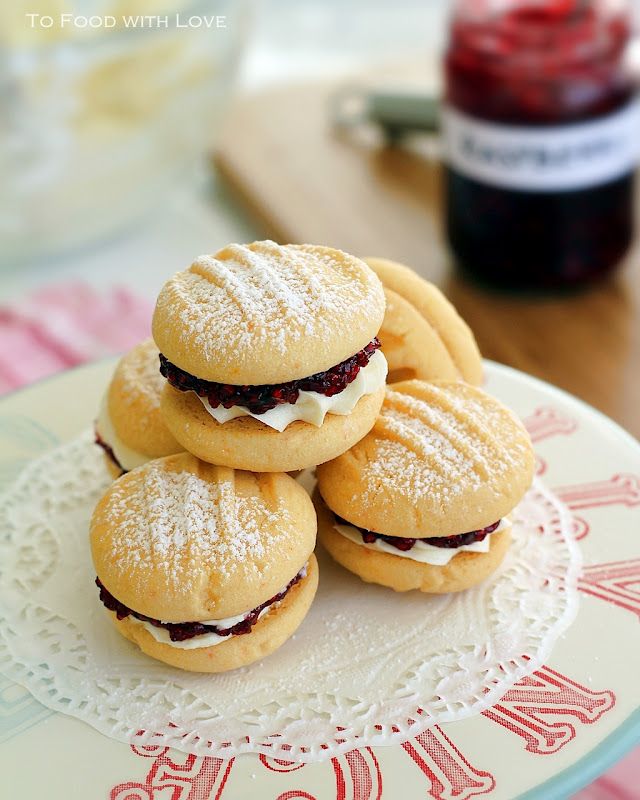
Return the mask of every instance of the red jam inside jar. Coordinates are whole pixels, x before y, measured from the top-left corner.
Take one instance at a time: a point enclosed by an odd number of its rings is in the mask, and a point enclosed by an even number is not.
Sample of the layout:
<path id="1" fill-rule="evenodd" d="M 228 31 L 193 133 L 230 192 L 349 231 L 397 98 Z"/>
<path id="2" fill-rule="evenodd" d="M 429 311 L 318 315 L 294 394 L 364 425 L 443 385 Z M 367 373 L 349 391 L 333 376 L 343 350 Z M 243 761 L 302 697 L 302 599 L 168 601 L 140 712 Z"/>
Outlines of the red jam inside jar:
<path id="1" fill-rule="evenodd" d="M 625 63 L 631 33 L 628 9 L 619 3 L 594 0 L 468 0 L 457 4 L 452 18 L 449 47 L 445 59 L 445 96 L 444 125 L 448 154 L 446 174 L 447 233 L 459 267 L 479 280 L 510 288 L 539 288 L 578 285 L 609 272 L 621 259 L 631 242 L 633 226 L 633 176 L 637 153 L 637 103 L 632 80 Z"/>

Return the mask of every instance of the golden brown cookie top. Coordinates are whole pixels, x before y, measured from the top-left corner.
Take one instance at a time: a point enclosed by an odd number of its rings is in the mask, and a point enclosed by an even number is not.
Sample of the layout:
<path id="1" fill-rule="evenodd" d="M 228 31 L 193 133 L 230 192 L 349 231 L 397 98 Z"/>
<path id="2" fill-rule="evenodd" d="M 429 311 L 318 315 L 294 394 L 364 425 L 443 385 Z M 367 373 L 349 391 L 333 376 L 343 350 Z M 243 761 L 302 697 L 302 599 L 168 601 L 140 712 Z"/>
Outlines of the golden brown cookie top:
<path id="1" fill-rule="evenodd" d="M 514 414 L 501 403 L 478 388 L 459 382 L 437 382 L 405 381 L 388 388 L 381 413 L 372 431 L 345 454 L 317 468 L 318 486 L 324 500 L 335 513 L 359 527 L 388 535 L 410 537 L 448 536 L 483 528 L 507 515 L 521 499 L 532 480 L 534 457 L 528 434 Z"/>
<path id="2" fill-rule="evenodd" d="M 472 332 L 451 303 L 435 285 L 424 279 L 408 266 L 387 259 L 366 257 L 365 261 L 378 276 L 386 288 L 396 293 L 413 307 L 432 329 L 432 334 L 440 339 L 442 347 L 447 351 L 458 378 L 474 385 L 481 385 L 483 372 L 481 355 Z M 434 348 L 424 348 L 425 362 L 421 365 L 416 361 L 414 365 L 414 377 L 425 380 L 449 379 L 448 370 L 437 375 L 438 361 L 433 361 L 431 353 Z M 392 312 L 386 315 L 380 334 L 385 355 L 385 337 L 397 337 L 404 324 L 402 314 L 396 315 Z M 391 376 L 396 368 L 393 358 L 388 358 Z M 398 312 L 403 311 L 399 303 Z M 442 349 L 439 345 L 436 350 Z"/>
<path id="3" fill-rule="evenodd" d="M 160 293 L 153 319 L 153 336 L 161 352 L 178 367 L 201 379 L 238 385 L 276 383 L 300 379 L 328 369 L 352 356 L 372 340 L 379 330 L 384 314 L 384 295 L 380 281 L 364 262 L 339 250 L 315 245 L 279 245 L 269 240 L 246 245 L 232 244 L 212 255 L 200 256 L 187 270 L 178 273 L 166 283 Z"/>
<path id="4" fill-rule="evenodd" d="M 147 463 L 116 481 L 97 505 L 91 523 L 91 546 L 96 573 L 106 588 L 118 600 L 141 614 L 168 622 L 199 621 L 224 618 L 248 611 L 277 594 L 305 564 L 315 545 L 316 516 L 309 496 L 292 478 L 283 474 L 256 474 L 205 464 L 189 454 L 183 453 Z"/>

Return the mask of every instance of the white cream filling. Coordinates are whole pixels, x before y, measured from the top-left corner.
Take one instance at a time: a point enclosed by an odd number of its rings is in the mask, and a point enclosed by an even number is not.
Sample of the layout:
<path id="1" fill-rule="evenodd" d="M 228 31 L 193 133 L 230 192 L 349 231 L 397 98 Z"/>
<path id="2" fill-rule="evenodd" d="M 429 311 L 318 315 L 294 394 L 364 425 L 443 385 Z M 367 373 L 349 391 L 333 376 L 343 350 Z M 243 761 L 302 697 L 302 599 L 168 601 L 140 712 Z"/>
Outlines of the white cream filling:
<path id="1" fill-rule="evenodd" d="M 120 438 L 116 432 L 109 414 L 108 409 L 107 395 L 105 394 L 102 401 L 96 423 L 96 431 L 100 437 L 113 451 L 115 456 L 120 464 L 125 470 L 129 471 L 148 462 L 150 457 L 127 446 Z"/>
<path id="2" fill-rule="evenodd" d="M 130 619 L 142 626 L 149 632 L 156 641 L 180 649 L 196 649 L 214 646 L 235 637 L 234 633 L 222 637 L 214 632 L 203 633 L 182 641 L 172 641 L 168 629 L 157 627 L 146 621 L 138 619 L 131 614 Z M 250 614 L 253 608 L 243 613 L 227 618 L 200 621 L 205 625 L 211 625 L 223 629 L 229 628 L 243 621 Z M 272 610 L 277 608 L 286 598 L 282 599 L 264 608 L 258 616 L 256 622 Z M 299 572 L 302 579 L 306 578 L 308 563 Z M 285 586 L 274 594 L 278 594 L 285 590 Z"/>
<path id="3" fill-rule="evenodd" d="M 207 632 L 182 641 L 172 641 L 168 629 L 157 627 L 146 621 L 140 620 L 131 615 L 130 619 L 142 626 L 151 634 L 156 641 L 180 649 L 195 649 L 217 645 L 234 637 L 234 633 L 226 636 L 221 636 L 214 632 Z M 220 620 L 203 621 L 203 624 L 214 625 L 218 627 L 227 628 L 242 621 L 247 614 Z M 273 608 L 277 607 L 281 600 L 262 610 L 258 617 L 258 621 Z"/>
<path id="4" fill-rule="evenodd" d="M 455 548 L 442 548 L 429 544 L 418 539 L 410 550 L 402 551 L 394 547 L 381 539 L 377 539 L 373 542 L 369 543 L 364 542 L 360 530 L 356 527 L 335 522 L 333 526 L 336 531 L 358 545 L 381 552 L 435 566 L 443 566 L 448 564 L 455 555 L 461 552 L 487 553 L 490 548 L 490 537 L 494 534 L 511 527 L 511 521 L 509 516 L 502 518 L 496 530 L 489 534 L 481 541 Z"/>
<path id="5" fill-rule="evenodd" d="M 284 431 L 289 424 L 297 420 L 305 421 L 319 427 L 323 424 L 326 414 L 348 415 L 363 396 L 376 392 L 385 382 L 388 370 L 386 359 L 381 351 L 377 349 L 366 366 L 360 370 L 357 376 L 342 392 L 330 397 L 317 392 L 307 391 L 300 391 L 298 399 L 295 404 L 287 403 L 280 404 L 262 414 L 256 414 L 241 406 L 233 406 L 227 409 L 222 406 L 213 409 L 205 397 L 199 397 L 208 413 L 218 422 L 222 424 L 237 417 L 250 416 L 280 432 Z"/>

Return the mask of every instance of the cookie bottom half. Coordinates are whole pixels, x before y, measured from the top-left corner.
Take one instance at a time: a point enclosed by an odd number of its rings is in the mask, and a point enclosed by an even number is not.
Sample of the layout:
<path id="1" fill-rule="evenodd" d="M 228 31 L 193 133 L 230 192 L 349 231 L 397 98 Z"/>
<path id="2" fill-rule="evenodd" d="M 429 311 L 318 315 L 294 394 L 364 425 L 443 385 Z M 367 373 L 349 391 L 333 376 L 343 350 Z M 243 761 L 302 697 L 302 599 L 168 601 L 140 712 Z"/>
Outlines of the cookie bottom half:
<path id="1" fill-rule="evenodd" d="M 334 516 L 316 491 L 314 501 L 318 515 L 318 538 L 335 561 L 367 582 L 386 586 L 399 592 L 417 590 L 427 593 L 442 594 L 462 591 L 482 582 L 498 568 L 508 549 L 511 539 L 511 529 L 507 528 L 497 534 L 492 534 L 490 538 L 490 550 L 486 553 L 462 552 L 455 555 L 445 566 L 434 566 L 355 544 L 333 528 Z"/>
<path id="2" fill-rule="evenodd" d="M 118 621 L 114 613 L 109 612 L 116 627 L 123 636 L 134 643 L 146 654 L 160 661 L 187 671 L 213 673 L 228 671 L 251 663 L 269 655 L 281 646 L 297 629 L 308 612 L 317 590 L 319 573 L 317 561 L 313 553 L 309 559 L 306 577 L 293 586 L 279 605 L 258 621 L 252 628 L 250 633 L 231 637 L 222 643 L 207 647 L 191 649 L 183 649 L 156 641 L 146 628 L 130 616 Z"/>
<path id="3" fill-rule="evenodd" d="M 256 472 L 287 472 L 304 469 L 330 460 L 343 453 L 364 437 L 373 427 L 384 398 L 384 386 L 372 394 L 363 396 L 349 415 L 328 414 L 320 427 L 301 421 L 296 421 L 280 432 L 251 417 L 240 417 L 221 424 L 209 414 L 200 400 L 194 392 L 180 392 L 167 384 L 162 395 L 162 409 L 166 423 L 174 436 L 185 449 L 205 461 L 218 465 Z"/>

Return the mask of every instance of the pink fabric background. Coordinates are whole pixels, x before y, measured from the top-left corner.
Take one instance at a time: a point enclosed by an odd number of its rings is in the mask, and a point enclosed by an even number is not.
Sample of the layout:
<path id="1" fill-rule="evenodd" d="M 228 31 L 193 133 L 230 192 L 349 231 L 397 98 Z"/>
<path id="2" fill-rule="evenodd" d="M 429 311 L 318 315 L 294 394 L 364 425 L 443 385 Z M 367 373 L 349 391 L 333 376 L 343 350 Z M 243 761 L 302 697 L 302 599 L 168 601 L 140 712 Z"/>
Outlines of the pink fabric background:
<path id="1" fill-rule="evenodd" d="M 0 394 L 7 392 L 62 370 L 115 353 L 125 351 L 150 334 L 150 323 L 153 303 L 137 297 L 125 288 L 115 287 L 107 291 L 99 291 L 84 283 L 75 282 L 40 289 L 22 302 L 0 308 Z"/>
<path id="2" fill-rule="evenodd" d="M 124 287 L 114 287 L 107 291 L 99 291 L 82 282 L 74 282 L 40 289 L 23 301 L 0 308 L 0 395 L 55 373 L 108 355 L 125 351 L 150 334 L 150 324 L 153 305 L 149 300 L 138 297 Z M 640 747 L 636 749 L 599 779 L 576 795 L 574 800 L 640 800 Z"/>

